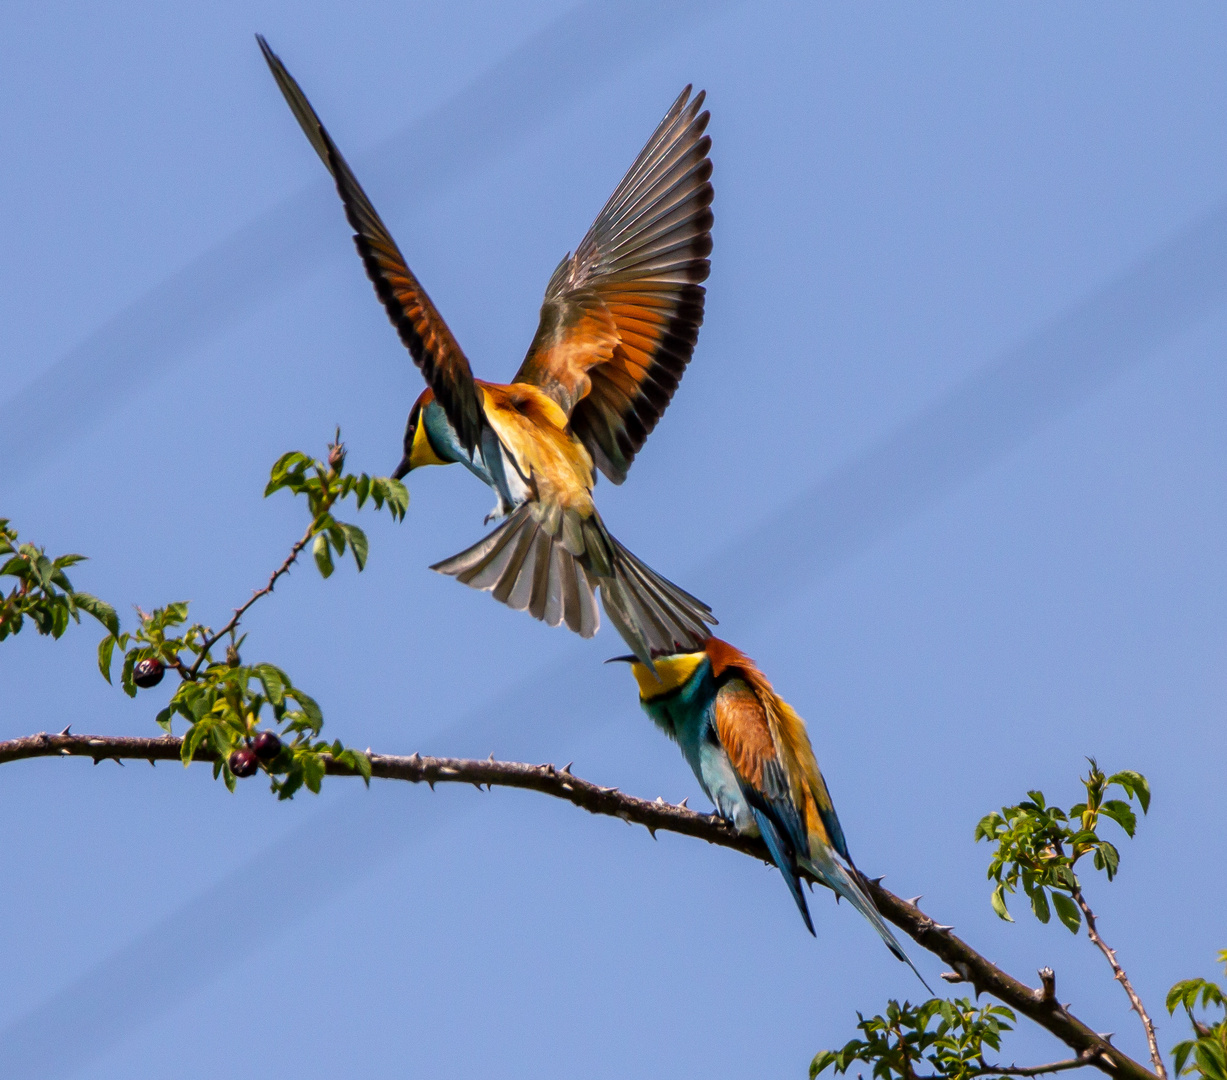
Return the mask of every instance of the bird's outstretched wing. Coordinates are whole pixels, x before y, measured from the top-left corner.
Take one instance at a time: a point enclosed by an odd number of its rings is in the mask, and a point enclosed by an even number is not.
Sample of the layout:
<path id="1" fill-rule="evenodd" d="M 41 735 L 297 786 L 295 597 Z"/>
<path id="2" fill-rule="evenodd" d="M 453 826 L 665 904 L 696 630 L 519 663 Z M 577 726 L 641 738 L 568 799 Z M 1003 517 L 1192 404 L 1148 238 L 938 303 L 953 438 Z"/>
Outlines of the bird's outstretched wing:
<path id="1" fill-rule="evenodd" d="M 466 449 L 471 452 L 480 442 L 482 422 L 477 390 L 467 358 L 434 305 L 409 268 L 392 237 L 297 83 L 261 35 L 256 35 L 260 48 L 285 98 L 305 134 L 333 176 L 349 222 L 355 232 L 354 240 L 378 295 L 395 327 Z"/>
<path id="2" fill-rule="evenodd" d="M 681 93 L 572 256 L 562 260 L 547 286 L 539 327 L 515 380 L 540 386 L 570 414 L 572 432 L 585 444 L 601 471 L 614 483 L 622 483 L 633 459 L 667 407 L 692 354 L 702 319 L 712 240 L 710 137 L 704 136 L 710 113 L 700 111 L 705 95 L 702 91 L 691 100 L 689 85 Z"/>

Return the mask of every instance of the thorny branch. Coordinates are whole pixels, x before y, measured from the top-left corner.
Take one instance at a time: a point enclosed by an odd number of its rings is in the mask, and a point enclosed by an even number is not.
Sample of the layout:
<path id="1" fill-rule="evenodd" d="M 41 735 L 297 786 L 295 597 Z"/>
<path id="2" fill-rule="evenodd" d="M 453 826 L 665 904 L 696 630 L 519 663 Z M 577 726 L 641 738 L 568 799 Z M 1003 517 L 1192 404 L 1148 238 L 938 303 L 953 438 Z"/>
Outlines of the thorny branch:
<path id="1" fill-rule="evenodd" d="M 1084 1067 L 1089 1064 L 1087 1057 L 1079 1057 L 1037 1066 L 1027 1067 L 988 1065 L 971 1071 L 970 1076 L 981 1076 L 985 1075 L 1000 1076 L 1032 1077 Z"/>
<path id="2" fill-rule="evenodd" d="M 217 642 L 236 629 L 243 616 L 261 597 L 271 594 L 279 578 L 287 573 L 316 534 L 316 523 L 314 520 L 300 540 L 295 543 L 287 557 L 278 568 L 274 570 L 265 586 L 255 591 L 247 601 L 235 610 L 230 620 L 218 631 L 204 640 L 199 656 L 190 668 L 182 668 L 179 673 L 186 679 L 195 679 L 203 662 Z"/>
<path id="3" fill-rule="evenodd" d="M 767 861 L 770 854 L 759 839 L 740 835 L 718 818 L 659 800 L 649 801 L 574 776 L 568 767 L 488 760 L 429 757 L 414 753 L 411 757 L 369 754 L 373 777 L 434 784 L 444 782 L 529 789 L 562 799 L 590 812 L 645 826 L 653 836 L 660 830 L 693 837 Z M 1078 1064 L 1091 1065 L 1119 1080 L 1161 1080 L 1157 1075 L 1129 1057 L 1070 1013 L 1055 997 L 1055 977 L 1046 969 L 1041 972 L 1041 987 L 1035 990 L 1007 974 L 910 902 L 862 876 L 862 881 L 883 916 L 953 968 L 946 981 L 971 983 L 977 993 L 986 992 L 1033 1020 L 1076 1052 Z M 95 760 L 180 760 L 181 739 L 174 737 L 108 737 L 70 734 L 67 729 L 58 735 L 43 733 L 0 742 L 0 763 L 35 757 L 80 756 Z M 999 1075 L 1029 1076 L 1076 1067 L 1073 1063 L 1062 1062 L 1033 1069 L 985 1069 Z M 352 770 L 327 758 L 328 774 L 356 775 Z M 194 760 L 213 761 L 211 752 L 202 746 Z"/>
<path id="4" fill-rule="evenodd" d="M 1120 982 L 1130 1001 L 1131 1007 L 1139 1016 L 1144 1027 L 1151 1059 L 1160 1080 L 1167 1080 L 1167 1074 L 1158 1045 L 1154 1025 L 1122 966 L 1117 961 L 1115 951 L 1106 944 L 1098 933 L 1096 918 L 1079 888 L 1073 891 L 1072 897 L 1082 913 L 1087 925 L 1088 936 L 1106 957 L 1114 973 L 1114 978 Z"/>

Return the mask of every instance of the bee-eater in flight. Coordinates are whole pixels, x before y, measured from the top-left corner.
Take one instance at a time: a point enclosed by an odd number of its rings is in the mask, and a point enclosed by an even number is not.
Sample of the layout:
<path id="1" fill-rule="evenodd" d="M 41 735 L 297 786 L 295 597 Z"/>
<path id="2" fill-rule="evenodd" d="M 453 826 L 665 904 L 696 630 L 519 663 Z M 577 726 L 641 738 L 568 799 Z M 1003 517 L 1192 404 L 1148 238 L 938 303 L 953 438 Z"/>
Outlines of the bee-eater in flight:
<path id="1" fill-rule="evenodd" d="M 675 392 L 698 339 L 709 267 L 712 188 L 704 94 L 681 93 L 578 247 L 559 264 L 548 283 L 537 332 L 511 385 L 476 380 L 465 356 L 301 90 L 263 38 L 257 37 L 266 60 L 295 117 L 333 176 L 368 276 L 428 385 L 409 413 L 397 478 L 422 465 L 461 463 L 497 492 L 498 503 L 490 518 L 505 520 L 478 544 L 432 567 L 535 617 L 590 638 L 600 624 L 594 591 L 599 588 L 607 615 L 638 658 L 648 664 L 654 653 L 700 648 L 714 620 L 708 607 L 649 568 L 608 533 L 592 501 L 597 468 L 618 485 Z"/>
<path id="2" fill-rule="evenodd" d="M 743 834 L 760 835 L 783 876 L 811 934 L 815 932 L 800 880 L 803 870 L 850 902 L 873 926 L 894 955 L 915 969 L 861 884 L 802 718 L 779 696 L 752 660 L 724 641 L 711 637 L 698 650 L 659 656 L 651 668 L 634 657 L 617 657 L 631 663 L 644 711 L 676 742 L 718 814 Z"/>

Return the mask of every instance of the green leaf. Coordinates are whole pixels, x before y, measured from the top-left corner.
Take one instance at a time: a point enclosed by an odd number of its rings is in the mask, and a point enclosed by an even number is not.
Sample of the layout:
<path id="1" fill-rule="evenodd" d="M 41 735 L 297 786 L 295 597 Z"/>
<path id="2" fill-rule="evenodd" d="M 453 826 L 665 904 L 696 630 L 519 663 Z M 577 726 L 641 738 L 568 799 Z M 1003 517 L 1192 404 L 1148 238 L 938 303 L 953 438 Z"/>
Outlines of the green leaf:
<path id="1" fill-rule="evenodd" d="M 91 615 L 101 623 L 114 636 L 119 635 L 119 620 L 114 608 L 105 602 L 90 594 L 78 592 L 72 594 L 73 601 L 82 610 Z"/>
<path id="2" fill-rule="evenodd" d="M 1037 919 L 1043 924 L 1047 924 L 1050 919 L 1050 910 L 1046 895 L 1046 890 L 1042 887 L 1038 887 L 1031 895 L 1031 904 L 1033 912 Z"/>
<path id="3" fill-rule="evenodd" d="M 156 715 L 155 722 L 168 734 L 172 734 L 172 711 L 170 707 L 165 707 Z"/>
<path id="4" fill-rule="evenodd" d="M 338 556 L 343 556 L 346 549 L 346 534 L 344 525 L 336 521 L 329 516 L 329 522 L 327 529 L 330 541 Z"/>
<path id="5" fill-rule="evenodd" d="M 111 677 L 110 670 L 116 639 L 114 635 L 108 635 L 99 642 L 98 649 L 98 664 L 100 672 L 110 685 Z"/>
<path id="6" fill-rule="evenodd" d="M 996 914 L 1005 921 L 1013 922 L 1014 921 L 1010 915 L 1007 908 L 1004 896 L 1006 885 L 1000 884 L 993 892 L 990 899 L 991 906 Z"/>
<path id="7" fill-rule="evenodd" d="M 351 551 L 359 573 L 363 570 L 367 561 L 368 549 L 368 542 L 365 533 L 357 525 L 342 524 L 342 528 L 349 541 Z"/>
<path id="8" fill-rule="evenodd" d="M 1137 821 L 1136 816 L 1129 804 L 1121 800 L 1108 800 L 1103 803 L 1100 812 L 1114 821 L 1132 838 L 1135 834 Z"/>
<path id="9" fill-rule="evenodd" d="M 403 520 L 409 504 L 409 495 L 406 487 L 401 481 L 391 478 L 384 478 L 384 492 L 390 512 L 396 520 Z"/>
<path id="10" fill-rule="evenodd" d="M 809 1075 L 812 1080 L 828 1068 L 833 1065 L 838 1061 L 838 1056 L 834 1051 L 824 1050 L 818 1053 L 811 1062 L 809 1069 Z"/>
<path id="11" fill-rule="evenodd" d="M 334 572 L 334 567 L 329 546 L 327 533 L 321 533 L 316 536 L 312 549 L 314 559 L 323 578 L 327 579 Z"/>
<path id="12" fill-rule="evenodd" d="M 256 665 L 254 669 L 264 689 L 265 695 L 272 706 L 279 706 L 283 702 L 288 680 L 282 671 L 271 664 L 262 663 Z"/>
<path id="13" fill-rule="evenodd" d="M 310 752 L 302 755 L 301 760 L 304 783 L 312 793 L 318 794 L 325 775 L 325 763 L 320 755 Z"/>
<path id="14" fill-rule="evenodd" d="M 1081 924 L 1081 914 L 1080 910 L 1072 899 L 1064 893 L 1054 890 L 1051 895 L 1052 903 L 1061 922 L 1073 933 L 1077 933 Z"/>
<path id="15" fill-rule="evenodd" d="M 140 653 L 145 650 L 132 649 L 125 656 L 121 676 L 123 691 L 131 697 L 136 697 L 137 688 L 132 680 L 135 664 L 141 658 Z"/>
<path id="16" fill-rule="evenodd" d="M 1119 853 L 1115 846 L 1107 841 L 1100 841 L 1096 848 L 1094 861 L 1097 868 L 1106 870 L 1109 881 L 1113 879 L 1119 867 Z"/>
<path id="17" fill-rule="evenodd" d="M 291 693 L 312 725 L 317 731 L 322 727 L 324 722 L 321 709 L 315 700 L 295 686 Z"/>
<path id="18" fill-rule="evenodd" d="M 1148 813 L 1150 802 L 1150 791 L 1148 782 L 1142 774 L 1131 770 L 1126 770 L 1115 773 L 1107 779 L 1109 784 L 1116 784 L 1124 788 L 1129 795 L 1138 799 L 1144 814 Z"/>

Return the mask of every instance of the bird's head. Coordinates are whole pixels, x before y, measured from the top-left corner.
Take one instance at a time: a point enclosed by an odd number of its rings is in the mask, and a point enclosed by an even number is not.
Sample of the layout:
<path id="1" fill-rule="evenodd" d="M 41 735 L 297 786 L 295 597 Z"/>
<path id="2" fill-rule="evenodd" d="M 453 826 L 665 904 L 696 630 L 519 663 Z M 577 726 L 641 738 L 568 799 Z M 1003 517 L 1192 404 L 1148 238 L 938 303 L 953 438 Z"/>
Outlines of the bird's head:
<path id="1" fill-rule="evenodd" d="M 686 685 L 695 675 L 708 657 L 706 651 L 677 653 L 656 657 L 651 668 L 632 655 L 611 658 L 608 662 L 624 662 L 629 663 L 638 684 L 640 700 L 645 703 L 673 692 Z"/>
<path id="2" fill-rule="evenodd" d="M 393 474 L 394 479 L 401 479 L 412 469 L 427 465 L 443 465 L 451 463 L 439 455 L 430 438 L 426 421 L 428 410 L 440 409 L 431 389 L 427 387 L 415 402 L 408 417 L 403 444 L 403 457 Z"/>

